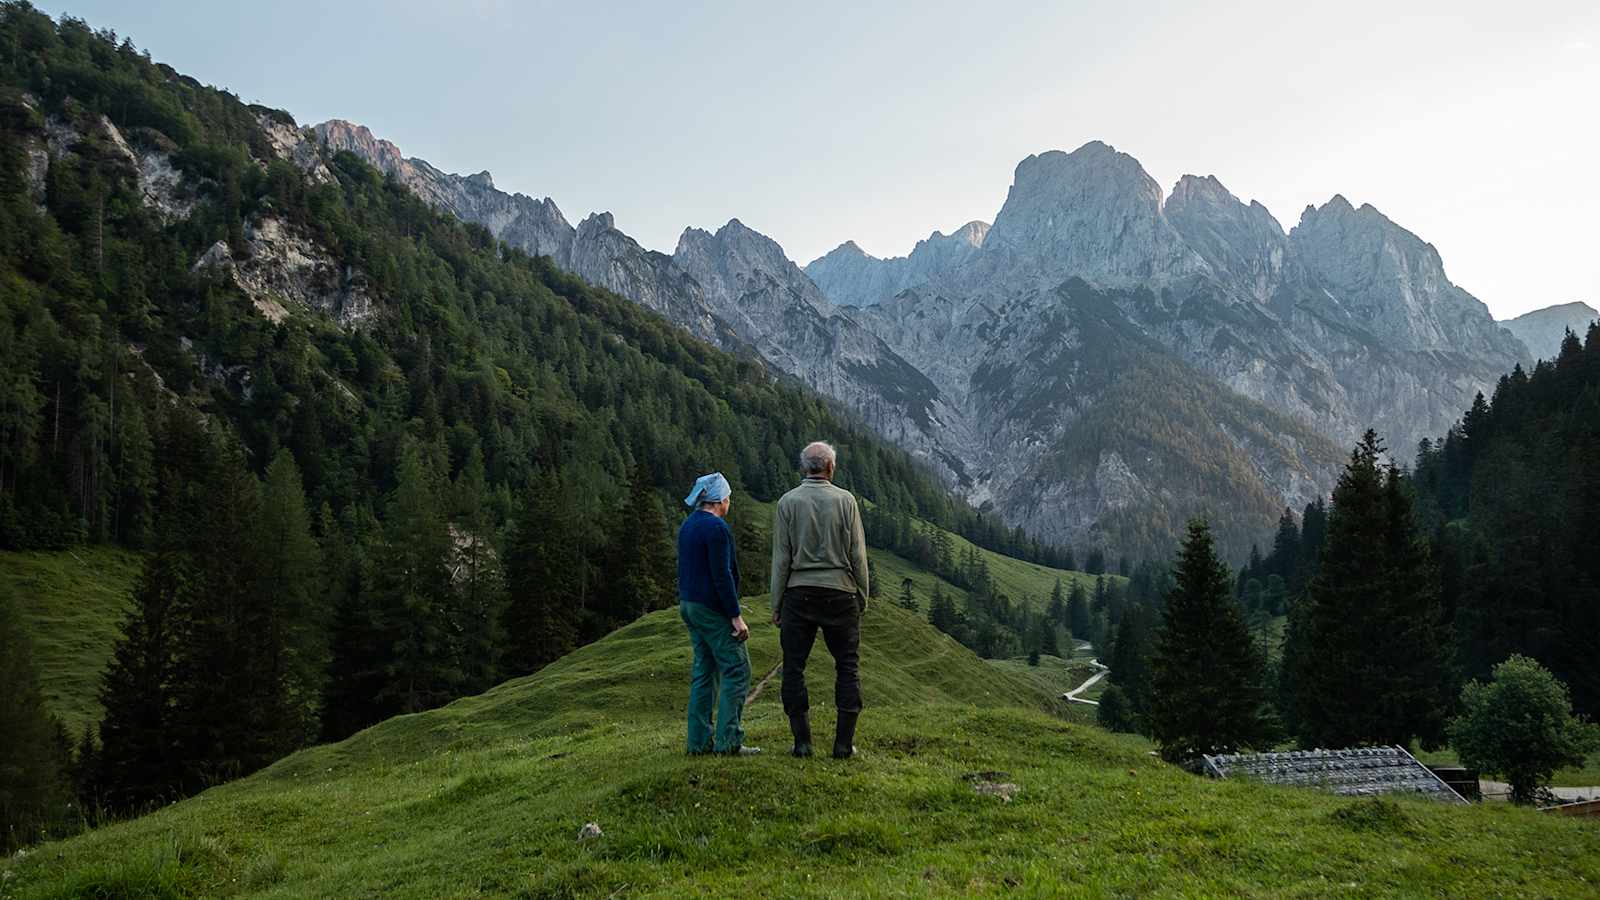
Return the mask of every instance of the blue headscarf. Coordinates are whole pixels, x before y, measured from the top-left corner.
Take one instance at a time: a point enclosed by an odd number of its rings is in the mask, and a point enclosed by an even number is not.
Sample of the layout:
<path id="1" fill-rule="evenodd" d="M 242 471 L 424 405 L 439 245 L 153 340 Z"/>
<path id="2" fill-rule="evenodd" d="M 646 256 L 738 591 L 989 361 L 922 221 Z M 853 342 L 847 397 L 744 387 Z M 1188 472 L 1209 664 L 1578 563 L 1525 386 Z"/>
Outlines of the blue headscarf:
<path id="1" fill-rule="evenodd" d="M 685 500 L 685 505 L 692 509 L 702 502 L 716 502 L 728 497 L 731 493 L 731 487 L 725 477 L 719 471 L 699 477 Z"/>

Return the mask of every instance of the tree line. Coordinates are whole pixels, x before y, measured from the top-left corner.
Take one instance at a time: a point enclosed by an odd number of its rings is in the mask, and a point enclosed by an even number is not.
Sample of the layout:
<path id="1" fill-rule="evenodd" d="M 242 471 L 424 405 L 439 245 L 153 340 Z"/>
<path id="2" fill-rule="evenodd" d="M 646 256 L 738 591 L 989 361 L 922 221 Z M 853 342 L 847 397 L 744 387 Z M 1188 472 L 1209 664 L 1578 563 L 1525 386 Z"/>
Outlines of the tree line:
<path id="1" fill-rule="evenodd" d="M 1173 567 L 1176 584 L 1160 604 L 1122 619 L 1100 718 L 1108 727 L 1150 733 L 1172 758 L 1294 741 L 1306 748 L 1385 744 L 1440 746 L 1453 737 L 1483 746 L 1492 730 L 1464 725 L 1468 712 L 1484 721 L 1488 678 L 1537 687 L 1507 687 L 1494 695 L 1553 698 L 1547 704 L 1593 716 L 1600 701 L 1600 660 L 1588 645 L 1600 629 L 1594 517 L 1600 505 L 1600 325 L 1582 340 L 1569 332 L 1556 359 L 1502 377 L 1491 400 L 1481 396 L 1441 441 L 1423 441 L 1409 469 L 1392 461 L 1377 435 L 1369 431 L 1353 450 L 1328 503 L 1310 503 L 1298 520 L 1285 509 L 1267 555 L 1255 550 L 1236 576 L 1221 560 L 1206 522 L 1194 522 Z M 1276 619 L 1284 624 L 1281 650 L 1268 645 L 1266 628 Z M 1586 741 L 1566 740 L 1569 760 Z M 1213 716 L 1195 716 L 1196 708 L 1215 709 Z"/>

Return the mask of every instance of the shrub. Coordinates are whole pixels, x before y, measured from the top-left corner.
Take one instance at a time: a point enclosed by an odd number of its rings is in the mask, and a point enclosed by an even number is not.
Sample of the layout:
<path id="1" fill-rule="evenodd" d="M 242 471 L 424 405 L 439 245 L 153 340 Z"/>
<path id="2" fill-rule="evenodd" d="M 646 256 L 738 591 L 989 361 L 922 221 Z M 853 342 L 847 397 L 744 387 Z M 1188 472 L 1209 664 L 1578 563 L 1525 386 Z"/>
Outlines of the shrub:
<path id="1" fill-rule="evenodd" d="M 1581 764 L 1588 752 L 1600 745 L 1600 729 L 1573 715 L 1567 686 L 1534 660 L 1516 654 L 1494 668 L 1490 682 L 1471 681 L 1461 692 L 1460 713 L 1449 725 L 1449 737 L 1464 765 L 1502 775 L 1511 785 L 1513 802 L 1533 803 L 1536 788 L 1561 767 Z"/>

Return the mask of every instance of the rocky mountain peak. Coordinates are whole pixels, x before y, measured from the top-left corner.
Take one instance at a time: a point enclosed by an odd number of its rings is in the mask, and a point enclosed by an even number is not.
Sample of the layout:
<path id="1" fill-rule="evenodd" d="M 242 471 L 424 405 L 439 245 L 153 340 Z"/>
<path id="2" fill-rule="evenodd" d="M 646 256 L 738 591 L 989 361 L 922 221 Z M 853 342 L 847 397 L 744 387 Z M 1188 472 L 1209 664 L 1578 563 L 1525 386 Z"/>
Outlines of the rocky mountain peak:
<path id="1" fill-rule="evenodd" d="M 366 126 L 340 119 L 333 119 L 314 126 L 313 131 L 321 142 L 336 151 L 343 150 L 356 154 L 386 174 L 398 176 L 411 167 L 398 147 L 390 141 L 376 137 Z"/>
<path id="2" fill-rule="evenodd" d="M 1096 283 L 1111 285 L 1157 282 L 1205 269 L 1205 263 L 1186 246 L 1162 214 L 1162 190 L 1133 157 L 1097 140 L 1070 152 L 1050 151 L 1025 158 L 1016 168 L 1012 187 L 984 242 L 985 250 L 997 250 L 1038 266 L 1044 274 L 1058 278 L 1075 275 Z"/>
<path id="3" fill-rule="evenodd" d="M 1190 248 L 1201 257 L 1217 277 L 1244 290 L 1257 302 L 1266 303 L 1276 294 L 1285 277 L 1286 266 L 1294 269 L 1286 254 L 1286 236 L 1277 220 L 1259 203 L 1245 205 L 1213 175 L 1204 176 L 1184 175 L 1175 185 L 1164 206 L 1164 215 Z"/>
<path id="4" fill-rule="evenodd" d="M 1166 210 L 1169 215 L 1175 206 L 1180 207 L 1196 203 L 1209 203 L 1214 204 L 1239 203 L 1238 199 L 1213 175 L 1200 176 L 1185 174 L 1175 184 L 1166 202 Z"/>
<path id="5" fill-rule="evenodd" d="M 936 230 L 927 238 L 917 243 L 908 257 L 914 268 L 922 269 L 925 277 L 954 267 L 972 256 L 983 247 L 990 228 L 989 224 L 981 221 L 972 221 L 955 230 L 948 236 Z"/>
<path id="6" fill-rule="evenodd" d="M 874 259 L 876 258 L 866 253 L 854 240 L 847 240 L 822 257 L 825 258 L 836 256 Z"/>
<path id="7" fill-rule="evenodd" d="M 1346 315 L 1389 346 L 1410 350 L 1445 350 L 1494 355 L 1505 370 L 1526 356 L 1525 348 L 1502 329 L 1496 328 L 1485 304 L 1448 280 L 1437 248 L 1397 224 L 1368 203 L 1356 208 L 1340 194 L 1321 207 L 1308 207 L 1288 238 L 1297 256 Z"/>
<path id="8" fill-rule="evenodd" d="M 615 222 L 613 214 L 608 211 L 603 212 L 594 212 L 585 217 L 580 223 L 577 230 L 581 234 L 597 231 L 607 231 L 615 229 Z"/>
<path id="9" fill-rule="evenodd" d="M 496 189 L 491 174 L 487 169 L 476 174 L 465 177 L 466 182 L 480 188 L 491 190 Z"/>
<path id="10" fill-rule="evenodd" d="M 916 244 L 908 256 L 883 259 L 867 254 L 853 241 L 848 241 L 806 266 L 804 272 L 834 304 L 849 306 L 872 306 L 908 288 L 924 283 L 959 267 L 980 253 L 990 229 L 989 223 L 974 220 L 947 234 L 937 230 Z"/>
<path id="11" fill-rule="evenodd" d="M 783 287 L 808 305 L 825 314 L 832 313 L 832 305 L 823 294 L 787 256 L 776 241 L 732 218 L 713 234 L 702 229 L 691 227 L 684 229 L 672 258 L 705 287 L 708 297 L 739 297 L 749 293 L 756 281 L 769 280 Z"/>

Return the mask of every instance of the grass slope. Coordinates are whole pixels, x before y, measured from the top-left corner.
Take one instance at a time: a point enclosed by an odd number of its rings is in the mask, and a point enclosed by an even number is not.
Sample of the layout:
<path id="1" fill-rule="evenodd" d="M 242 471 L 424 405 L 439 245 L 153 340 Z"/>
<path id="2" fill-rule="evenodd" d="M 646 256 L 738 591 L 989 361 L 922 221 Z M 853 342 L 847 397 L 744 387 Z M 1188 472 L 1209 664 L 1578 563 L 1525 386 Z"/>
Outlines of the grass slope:
<path id="1" fill-rule="evenodd" d="M 87 723 L 97 723 L 103 714 L 97 698 L 100 679 L 129 605 L 128 596 L 139 570 L 140 558 L 136 554 L 108 547 L 81 547 L 70 551 L 43 553 L 0 552 L 0 592 L 15 596 L 33 636 L 43 689 L 50 708 L 76 737 Z M 1042 606 L 1058 576 L 1066 588 L 1079 579 L 1092 591 L 1094 576 L 1035 565 L 981 549 L 997 582 L 1008 595 L 1018 599 L 1026 596 Z M 874 549 L 869 552 L 875 577 L 882 578 L 884 603 L 897 599 L 904 579 L 911 578 L 924 614 L 936 582 L 964 605 L 968 593 L 889 551 Z M 775 505 L 740 496 L 736 502 L 763 534 L 768 530 Z M 952 545 L 960 552 L 968 546 L 966 540 L 951 534 Z M 754 603 L 760 616 L 765 618 L 766 599 Z"/>
<path id="2" fill-rule="evenodd" d="M 32 638 L 43 693 L 50 710 L 61 719 L 75 739 L 86 724 L 99 722 L 102 712 L 98 699 L 99 681 L 129 607 L 129 593 L 141 567 L 138 555 L 108 547 L 83 547 L 61 552 L 0 552 L 0 592 L 16 601 Z"/>
<path id="3" fill-rule="evenodd" d="M 1449 808 L 1411 800 L 1386 808 L 1303 790 L 1201 780 L 1154 760 L 1141 743 L 1054 718 L 1049 690 L 979 660 L 910 614 L 881 603 L 870 610 L 862 642 L 867 702 L 855 761 L 794 760 L 781 753 L 787 736 L 774 680 L 746 715 L 751 742 L 769 749 L 756 759 L 688 758 L 680 752 L 688 650 L 673 610 L 653 614 L 533 675 L 432 712 L 389 720 L 342 743 L 300 752 L 266 771 L 134 821 L 111 826 L 9 862 L 0 890 L 19 896 L 463 896 L 488 893 L 546 897 L 608 895 L 800 896 L 1025 893 L 1302 896 L 1353 893 L 1591 896 L 1600 878 L 1600 833 L 1591 825 L 1507 807 Z M 820 740 L 830 737 L 830 664 L 816 660 L 813 699 Z M 770 670 L 778 654 L 773 628 L 757 624 L 750 645 L 758 676 Z M 974 792 L 975 779 L 1016 784 L 1013 802 Z M 577 841 L 579 827 L 592 820 L 605 831 L 599 839 Z"/>

